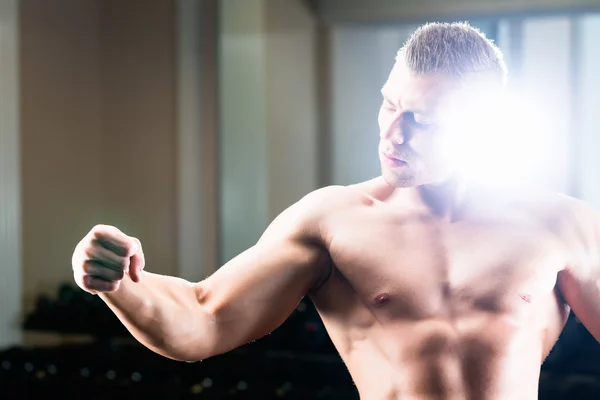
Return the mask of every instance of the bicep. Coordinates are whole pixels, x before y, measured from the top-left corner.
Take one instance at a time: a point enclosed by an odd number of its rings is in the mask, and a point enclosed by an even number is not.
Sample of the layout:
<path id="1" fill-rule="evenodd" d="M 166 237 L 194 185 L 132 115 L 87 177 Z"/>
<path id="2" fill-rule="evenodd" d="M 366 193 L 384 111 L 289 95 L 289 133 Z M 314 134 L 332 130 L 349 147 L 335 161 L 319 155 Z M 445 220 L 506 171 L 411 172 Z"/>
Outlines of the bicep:
<path id="1" fill-rule="evenodd" d="M 558 282 L 562 295 L 577 317 L 593 336 L 600 341 L 600 218 L 597 212 L 586 206 L 580 206 L 574 214 L 574 222 L 567 236 L 572 255 L 571 263 L 559 273 Z"/>
<path id="2" fill-rule="evenodd" d="M 305 212 L 296 205 L 275 219 L 256 244 L 228 262 L 208 278 L 198 284 L 199 302 L 215 318 L 217 329 L 216 353 L 221 353 L 264 336 L 276 328 L 290 315 L 306 293 L 322 281 L 328 272 L 329 258 L 318 237 L 318 225 L 310 221 Z"/>
<path id="3" fill-rule="evenodd" d="M 216 352 L 221 353 L 264 336 L 279 326 L 293 311 L 303 297 L 320 278 L 322 267 L 326 261 L 320 250 L 307 245 L 283 239 L 259 243 L 232 259 L 206 280 L 198 284 L 199 302 L 214 318 L 218 331 L 216 335 L 218 339 Z"/>
<path id="4" fill-rule="evenodd" d="M 581 275 L 572 269 L 568 268 L 560 272 L 558 281 L 560 290 L 565 300 L 577 317 L 591 334 L 600 342 L 600 276 L 597 272 L 591 275 Z"/>

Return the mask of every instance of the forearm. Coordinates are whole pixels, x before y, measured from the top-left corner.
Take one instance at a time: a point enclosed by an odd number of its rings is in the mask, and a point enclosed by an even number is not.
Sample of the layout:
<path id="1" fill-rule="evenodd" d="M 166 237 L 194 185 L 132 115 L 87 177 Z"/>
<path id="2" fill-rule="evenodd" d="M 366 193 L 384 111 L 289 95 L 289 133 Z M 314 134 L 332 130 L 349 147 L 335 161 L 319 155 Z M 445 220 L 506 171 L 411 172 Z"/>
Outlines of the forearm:
<path id="1" fill-rule="evenodd" d="M 179 278 L 143 272 L 142 282 L 135 283 L 128 276 L 124 277 L 118 290 L 111 293 L 103 293 L 99 295 L 136 339 L 151 350 L 167 357 L 179 360 L 191 361 L 211 356 L 211 344 L 214 340 L 214 320 L 208 312 L 200 306 L 194 284 Z"/>

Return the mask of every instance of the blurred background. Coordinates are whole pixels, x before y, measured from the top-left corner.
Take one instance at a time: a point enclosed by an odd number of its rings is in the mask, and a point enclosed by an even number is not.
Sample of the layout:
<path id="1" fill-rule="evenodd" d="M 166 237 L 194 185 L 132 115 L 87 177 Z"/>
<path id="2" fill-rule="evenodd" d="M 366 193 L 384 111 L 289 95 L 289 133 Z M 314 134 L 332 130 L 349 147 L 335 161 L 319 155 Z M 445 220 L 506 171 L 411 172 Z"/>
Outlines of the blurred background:
<path id="1" fill-rule="evenodd" d="M 138 346 L 103 304 L 73 287 L 70 260 L 75 244 L 97 223 L 112 224 L 143 241 L 149 271 L 199 281 L 255 242 L 275 215 L 310 191 L 329 184 L 349 184 L 379 175 L 377 114 L 381 101 L 380 90 L 393 64 L 397 50 L 419 24 L 430 21 L 468 21 L 482 30 L 504 50 L 512 84 L 533 93 L 552 123 L 543 137 L 551 143 L 553 164 L 545 171 L 544 184 L 600 207 L 600 45 L 600 1 L 596 0 L 154 0 L 0 0 L 0 299 L 0 398 L 139 398 L 153 393 L 161 398 L 256 399 L 359 399 L 309 300 L 304 300 L 284 325 L 268 337 L 223 356 L 193 364 L 175 363 Z M 576 319 L 571 317 L 560 340 L 542 367 L 540 399 L 600 399 L 600 348 Z"/>

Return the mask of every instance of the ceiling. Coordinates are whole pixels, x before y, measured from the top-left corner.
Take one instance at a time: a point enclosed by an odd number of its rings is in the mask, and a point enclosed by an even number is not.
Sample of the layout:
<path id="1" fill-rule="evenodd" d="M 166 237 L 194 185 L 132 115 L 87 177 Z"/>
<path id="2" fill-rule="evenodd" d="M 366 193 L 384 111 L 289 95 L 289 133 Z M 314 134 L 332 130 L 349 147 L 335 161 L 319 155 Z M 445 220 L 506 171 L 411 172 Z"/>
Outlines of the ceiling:
<path id="1" fill-rule="evenodd" d="M 536 15 L 556 13 L 574 13 L 586 11 L 600 11 L 600 0 L 302 0 L 315 14 L 322 21 L 326 23 L 360 23 L 437 20 L 495 17 L 502 15 Z"/>

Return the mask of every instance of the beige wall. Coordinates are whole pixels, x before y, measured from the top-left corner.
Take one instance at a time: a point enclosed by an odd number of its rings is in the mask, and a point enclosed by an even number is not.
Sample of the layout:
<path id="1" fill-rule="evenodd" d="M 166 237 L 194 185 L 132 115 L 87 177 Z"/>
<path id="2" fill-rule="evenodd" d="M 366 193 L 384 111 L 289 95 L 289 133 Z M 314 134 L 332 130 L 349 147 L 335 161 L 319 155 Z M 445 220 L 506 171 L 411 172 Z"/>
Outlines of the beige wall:
<path id="1" fill-rule="evenodd" d="M 254 244 L 275 216 L 318 186 L 317 110 L 316 53 L 316 21 L 303 2 L 296 0 L 220 0 L 219 5 L 219 73 L 220 77 L 219 98 L 220 215 L 219 226 L 220 261 L 224 263 Z"/>
<path id="2" fill-rule="evenodd" d="M 268 31 L 266 43 L 267 108 L 268 154 L 269 194 L 269 220 L 273 219 L 285 209 L 318 186 L 318 172 L 319 168 L 317 130 L 317 85 L 316 32 L 317 22 L 305 4 L 297 0 L 288 1 L 268 0 L 266 10 L 266 19 Z"/>
<path id="3" fill-rule="evenodd" d="M 176 195 L 175 36 L 174 1 L 109 0 L 22 0 L 21 5 L 21 97 L 24 295 L 27 310 L 38 292 L 54 293 L 61 282 L 72 282 L 70 258 L 77 241 L 96 223 L 114 224 L 142 240 L 149 262 L 148 269 L 154 272 L 174 274 L 176 270 Z"/>
<path id="4" fill-rule="evenodd" d="M 265 10 L 265 0 L 249 0 L 242 3 L 238 0 L 219 0 L 219 50 L 218 73 L 220 77 L 219 94 L 219 154 L 220 216 L 219 221 L 220 263 L 224 263 L 254 244 L 267 225 L 269 216 L 268 203 L 268 139 L 266 114 L 267 100 L 265 91 L 267 76 Z"/>
<path id="5" fill-rule="evenodd" d="M 175 0 L 148 1 L 144 0 L 101 0 L 101 24 L 103 108 L 102 120 L 103 154 L 104 222 L 122 227 L 127 233 L 139 237 L 150 262 L 148 267 L 151 271 L 168 274 L 176 274 L 177 195 L 176 148 L 177 143 L 176 104 L 176 61 Z"/>

